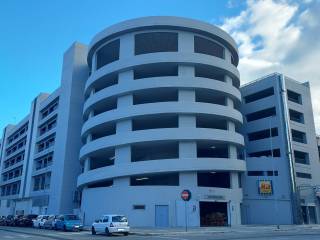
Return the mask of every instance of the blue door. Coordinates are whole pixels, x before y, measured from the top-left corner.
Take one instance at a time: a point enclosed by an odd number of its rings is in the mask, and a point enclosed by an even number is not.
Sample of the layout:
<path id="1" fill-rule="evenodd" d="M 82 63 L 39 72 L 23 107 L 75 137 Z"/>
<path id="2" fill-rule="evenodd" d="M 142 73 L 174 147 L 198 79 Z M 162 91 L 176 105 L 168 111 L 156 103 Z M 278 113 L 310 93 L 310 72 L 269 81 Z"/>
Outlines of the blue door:
<path id="1" fill-rule="evenodd" d="M 156 205 L 155 208 L 155 226 L 158 227 L 169 227 L 169 209 L 168 205 Z"/>

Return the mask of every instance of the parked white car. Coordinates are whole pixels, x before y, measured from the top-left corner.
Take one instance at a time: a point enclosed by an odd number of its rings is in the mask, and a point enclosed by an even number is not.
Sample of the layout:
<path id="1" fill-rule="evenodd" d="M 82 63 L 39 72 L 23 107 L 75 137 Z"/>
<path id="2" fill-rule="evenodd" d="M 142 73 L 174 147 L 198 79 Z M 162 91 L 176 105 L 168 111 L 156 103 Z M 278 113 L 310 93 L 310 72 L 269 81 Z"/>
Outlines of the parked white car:
<path id="1" fill-rule="evenodd" d="M 104 233 L 108 235 L 110 235 L 114 233 L 122 233 L 127 236 L 129 234 L 130 230 L 129 224 L 127 218 L 123 215 L 109 214 L 111 215 L 104 215 L 99 219 L 95 221 L 92 225 L 91 232 L 92 230 L 92 235 L 95 235 L 97 233 Z"/>
<path id="2" fill-rule="evenodd" d="M 49 215 L 40 215 L 35 219 L 33 221 L 33 227 L 39 228 L 43 228 L 43 226 L 45 222 L 48 219 Z"/>

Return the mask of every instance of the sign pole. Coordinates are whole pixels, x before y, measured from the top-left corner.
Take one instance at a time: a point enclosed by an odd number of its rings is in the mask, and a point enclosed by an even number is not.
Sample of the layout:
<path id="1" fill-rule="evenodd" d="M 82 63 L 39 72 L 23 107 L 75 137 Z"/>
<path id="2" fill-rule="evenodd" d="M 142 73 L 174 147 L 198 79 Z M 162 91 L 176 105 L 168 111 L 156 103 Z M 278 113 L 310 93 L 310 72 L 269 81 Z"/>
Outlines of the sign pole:
<path id="1" fill-rule="evenodd" d="M 183 190 L 181 193 L 181 197 L 182 199 L 185 203 L 185 229 L 186 233 L 188 231 L 188 227 L 187 224 L 188 226 L 187 220 L 188 222 L 187 209 L 187 203 L 191 198 L 191 192 L 188 190 Z"/>
<path id="2" fill-rule="evenodd" d="M 188 229 L 187 224 L 187 201 L 185 201 L 185 231 L 187 232 Z"/>

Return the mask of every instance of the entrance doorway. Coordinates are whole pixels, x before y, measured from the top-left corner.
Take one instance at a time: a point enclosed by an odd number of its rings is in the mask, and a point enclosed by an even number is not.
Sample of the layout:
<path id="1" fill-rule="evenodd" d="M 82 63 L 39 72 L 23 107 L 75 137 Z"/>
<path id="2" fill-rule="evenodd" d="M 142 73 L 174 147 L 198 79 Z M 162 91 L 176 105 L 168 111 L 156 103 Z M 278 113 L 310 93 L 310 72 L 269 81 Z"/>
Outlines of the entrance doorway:
<path id="1" fill-rule="evenodd" d="M 201 227 L 212 226 L 227 226 L 228 224 L 228 207 L 226 202 L 212 202 L 200 201 L 200 225 Z"/>
<path id="2" fill-rule="evenodd" d="M 169 206 L 167 205 L 156 205 L 155 208 L 155 226 L 158 227 L 169 227 Z"/>
<path id="3" fill-rule="evenodd" d="M 301 206 L 303 222 L 303 224 L 316 224 L 317 222 L 316 215 L 316 211 L 314 206 Z"/>

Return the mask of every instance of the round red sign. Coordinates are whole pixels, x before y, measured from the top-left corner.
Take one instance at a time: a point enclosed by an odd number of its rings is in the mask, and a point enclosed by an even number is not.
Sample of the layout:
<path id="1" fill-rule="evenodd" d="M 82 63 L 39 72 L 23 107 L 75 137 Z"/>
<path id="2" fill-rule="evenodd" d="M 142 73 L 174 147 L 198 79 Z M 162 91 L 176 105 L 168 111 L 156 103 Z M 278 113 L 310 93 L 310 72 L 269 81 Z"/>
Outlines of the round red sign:
<path id="1" fill-rule="evenodd" d="M 184 190 L 181 192 L 181 196 L 182 200 L 187 201 L 189 201 L 191 198 L 191 192 L 188 190 Z"/>

